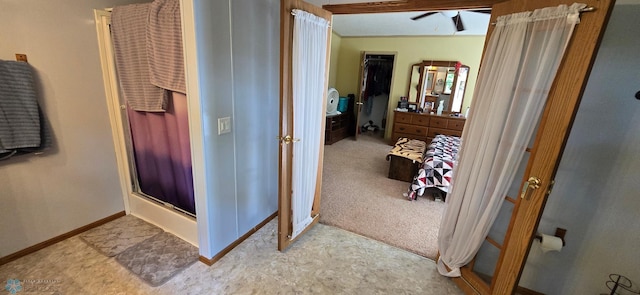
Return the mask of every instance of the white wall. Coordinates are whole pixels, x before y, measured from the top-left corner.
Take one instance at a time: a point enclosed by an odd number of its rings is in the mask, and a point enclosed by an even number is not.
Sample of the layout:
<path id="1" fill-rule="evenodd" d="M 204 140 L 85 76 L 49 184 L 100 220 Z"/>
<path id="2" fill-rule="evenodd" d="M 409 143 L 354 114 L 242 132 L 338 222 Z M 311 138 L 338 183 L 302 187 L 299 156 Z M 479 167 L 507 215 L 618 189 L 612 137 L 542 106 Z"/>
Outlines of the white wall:
<path id="1" fill-rule="evenodd" d="M 126 0 L 66 1 L 3 0 L 0 12 L 0 59 L 15 60 L 15 53 L 27 53 L 29 64 L 33 67 L 41 98 L 40 104 L 50 124 L 53 134 L 54 146 L 42 155 L 24 155 L 0 162 L 0 238 L 0 258 L 7 255 L 124 210 L 123 198 L 121 193 L 101 71 L 93 9 L 114 6 L 141 1 Z"/>
<path id="2" fill-rule="evenodd" d="M 617 5 L 614 9 L 574 123 L 556 178 L 556 184 L 550 196 L 540 223 L 539 232 L 553 234 L 556 227 L 567 228 L 566 247 L 560 252 L 541 253 L 539 246 L 534 243 L 520 284 L 547 294 L 610 294 L 605 284 L 610 273 L 623 274 L 632 280 L 636 286 L 640 285 L 639 253 L 640 241 L 640 219 L 637 214 L 640 210 L 640 133 L 640 101 L 634 98 L 634 94 L 640 90 L 640 59 L 638 55 L 640 51 L 640 5 Z"/>
<path id="3" fill-rule="evenodd" d="M 189 98 L 190 104 L 199 104 L 203 141 L 206 194 L 196 196 L 199 233 L 200 254 L 209 259 L 277 210 L 278 177 L 278 155 L 279 93 L 279 0 L 236 0 L 230 1 L 184 0 L 193 17 L 185 27 L 194 33 L 193 40 L 195 47 L 186 51 L 188 63 L 188 77 L 198 79 L 194 87 L 199 93 Z M 217 118 L 228 116 L 232 118 L 232 133 L 217 135 Z"/>

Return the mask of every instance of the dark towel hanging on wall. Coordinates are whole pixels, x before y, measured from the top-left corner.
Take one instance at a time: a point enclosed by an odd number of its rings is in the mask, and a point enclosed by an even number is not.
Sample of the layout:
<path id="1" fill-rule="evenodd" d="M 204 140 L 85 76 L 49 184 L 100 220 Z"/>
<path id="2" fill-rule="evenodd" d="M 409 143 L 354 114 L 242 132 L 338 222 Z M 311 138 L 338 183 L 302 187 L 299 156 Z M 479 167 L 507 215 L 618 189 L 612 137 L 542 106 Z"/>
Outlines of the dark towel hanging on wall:
<path id="1" fill-rule="evenodd" d="M 30 65 L 25 62 L 9 61 L 4 61 L 0 60 L 0 160 L 8 158 L 16 154 L 35 152 L 48 146 L 49 138 L 47 134 L 42 114 L 37 103 L 37 93 Z"/>

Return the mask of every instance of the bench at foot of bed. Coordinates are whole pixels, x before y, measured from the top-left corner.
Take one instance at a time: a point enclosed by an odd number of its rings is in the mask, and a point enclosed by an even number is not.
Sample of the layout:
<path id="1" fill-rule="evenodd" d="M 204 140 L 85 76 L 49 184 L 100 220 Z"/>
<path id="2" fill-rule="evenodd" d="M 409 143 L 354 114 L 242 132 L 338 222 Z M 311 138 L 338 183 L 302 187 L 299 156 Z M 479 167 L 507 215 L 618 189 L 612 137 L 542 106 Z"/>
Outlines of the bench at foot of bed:
<path id="1" fill-rule="evenodd" d="M 412 182 L 413 178 L 417 172 L 421 163 L 415 162 L 406 158 L 391 155 L 390 158 L 390 163 L 388 175 L 388 178 L 393 179 L 409 182 Z"/>
<path id="2" fill-rule="evenodd" d="M 386 157 L 390 162 L 389 169 L 388 178 L 409 182 L 412 182 L 413 178 L 416 174 L 423 161 L 423 157 L 426 147 L 426 143 L 418 140 L 412 140 L 405 138 L 399 138 L 393 148 Z"/>

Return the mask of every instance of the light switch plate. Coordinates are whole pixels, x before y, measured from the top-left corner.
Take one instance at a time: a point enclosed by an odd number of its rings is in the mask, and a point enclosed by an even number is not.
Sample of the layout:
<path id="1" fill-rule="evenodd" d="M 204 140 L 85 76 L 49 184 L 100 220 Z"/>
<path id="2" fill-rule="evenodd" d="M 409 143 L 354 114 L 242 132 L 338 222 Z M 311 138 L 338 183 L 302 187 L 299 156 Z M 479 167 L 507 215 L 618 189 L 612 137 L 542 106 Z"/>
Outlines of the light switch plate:
<path id="1" fill-rule="evenodd" d="M 221 118 L 218 118 L 218 135 L 219 135 L 232 132 L 231 131 L 231 122 L 230 117 L 225 117 Z"/>

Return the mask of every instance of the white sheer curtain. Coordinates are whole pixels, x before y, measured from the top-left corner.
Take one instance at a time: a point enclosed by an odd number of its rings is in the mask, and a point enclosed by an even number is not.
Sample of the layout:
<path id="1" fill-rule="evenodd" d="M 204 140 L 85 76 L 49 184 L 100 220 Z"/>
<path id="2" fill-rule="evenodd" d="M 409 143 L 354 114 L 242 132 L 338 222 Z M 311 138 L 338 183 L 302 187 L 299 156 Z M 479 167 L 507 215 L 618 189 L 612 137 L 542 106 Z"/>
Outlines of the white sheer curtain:
<path id="1" fill-rule="evenodd" d="M 460 276 L 459 268 L 469 263 L 478 250 L 489 231 L 497 215 L 530 139 L 537 125 L 546 101 L 548 93 L 575 26 L 579 21 L 579 11 L 585 4 L 574 4 L 569 7 L 564 5 L 508 15 L 499 17 L 484 58 L 471 107 L 472 113 L 463 132 L 463 140 L 451 193 L 447 198 L 447 207 L 441 225 L 438 241 L 440 255 L 438 263 L 438 271 L 445 276 Z"/>
<path id="2" fill-rule="evenodd" d="M 311 212 L 315 194 L 319 161 L 320 143 L 324 113 L 325 97 L 325 82 L 327 47 L 328 21 L 312 14 L 301 10 L 293 10 L 294 16 L 292 69 L 293 101 L 294 111 L 293 118 L 294 138 L 301 140 L 294 143 L 293 154 L 292 204 L 293 212 L 293 229 L 292 238 L 294 238 L 312 222 Z"/>

